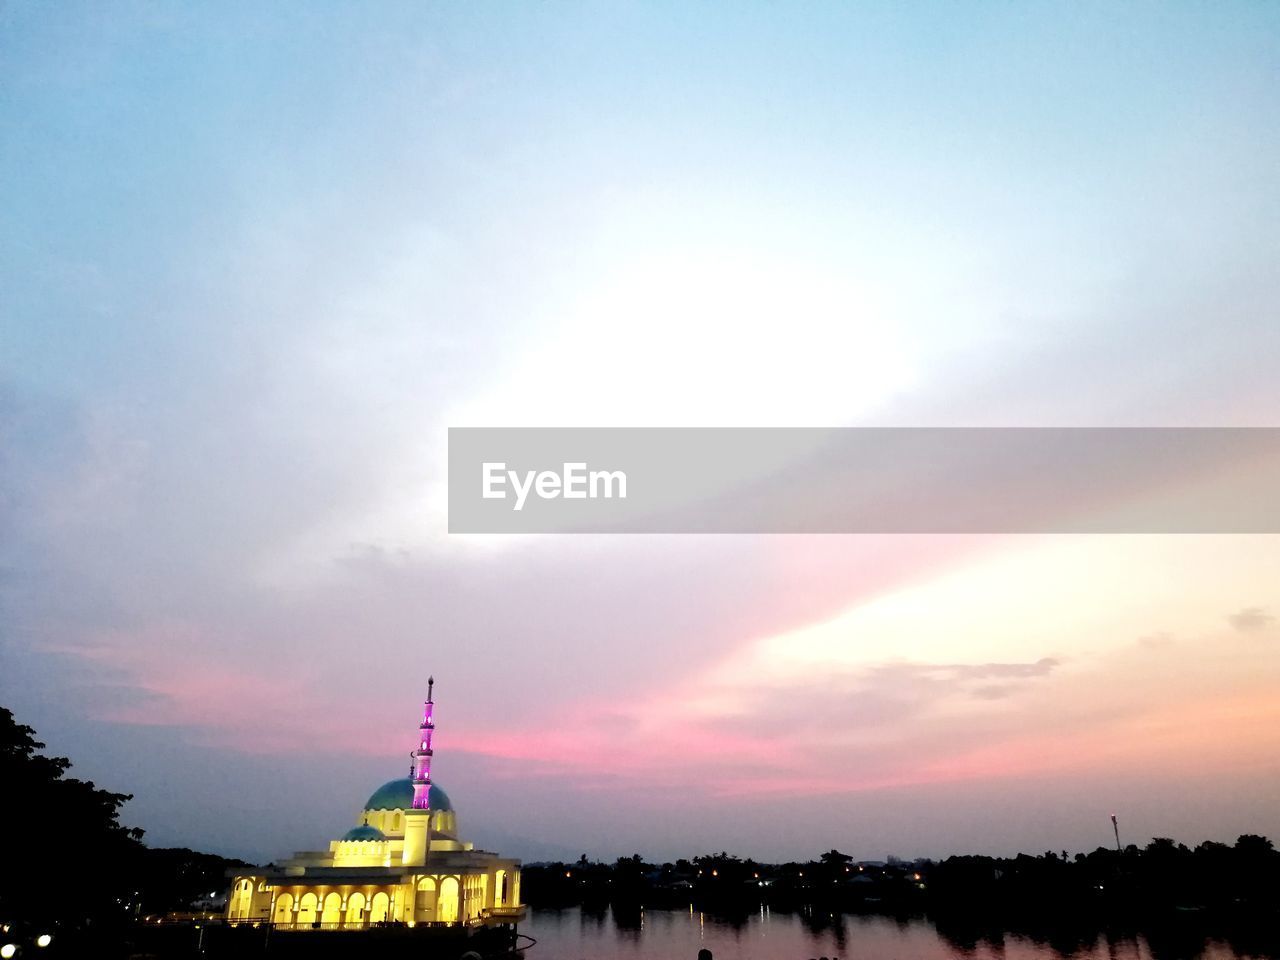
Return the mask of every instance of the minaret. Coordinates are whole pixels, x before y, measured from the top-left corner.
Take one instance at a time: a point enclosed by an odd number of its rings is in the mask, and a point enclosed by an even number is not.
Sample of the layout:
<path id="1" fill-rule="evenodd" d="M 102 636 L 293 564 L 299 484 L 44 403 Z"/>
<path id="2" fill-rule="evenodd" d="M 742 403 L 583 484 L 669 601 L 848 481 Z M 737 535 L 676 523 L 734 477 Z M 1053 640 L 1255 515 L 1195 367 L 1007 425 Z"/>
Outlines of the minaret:
<path id="1" fill-rule="evenodd" d="M 423 716 L 419 730 L 419 745 L 412 755 L 413 763 L 411 774 L 413 789 L 412 808 L 405 812 L 405 829 L 402 861 L 403 865 L 424 865 L 429 848 L 430 828 L 430 769 L 432 754 L 431 740 L 434 729 L 433 712 L 433 693 L 434 677 L 428 677 L 428 696 L 424 704 Z"/>
<path id="2" fill-rule="evenodd" d="M 420 725 L 420 737 L 418 749 L 414 752 L 414 766 L 413 783 L 414 789 L 412 805 L 414 809 L 429 810 L 430 803 L 429 796 L 431 782 L 430 769 L 432 754 L 431 742 L 434 729 L 433 715 L 433 693 L 434 677 L 428 677 L 428 696 L 424 704 L 423 718 Z"/>

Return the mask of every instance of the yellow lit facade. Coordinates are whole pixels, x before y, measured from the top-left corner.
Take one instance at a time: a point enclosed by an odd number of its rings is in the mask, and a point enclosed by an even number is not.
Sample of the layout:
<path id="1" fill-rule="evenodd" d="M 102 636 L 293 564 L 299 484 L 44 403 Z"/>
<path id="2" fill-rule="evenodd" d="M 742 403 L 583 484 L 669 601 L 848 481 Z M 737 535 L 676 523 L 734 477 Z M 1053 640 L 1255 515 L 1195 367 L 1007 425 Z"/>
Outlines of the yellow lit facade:
<path id="1" fill-rule="evenodd" d="M 324 851 L 300 852 L 281 863 L 233 876 L 226 915 L 231 922 L 268 922 L 285 929 L 358 929 L 380 924 L 456 924 L 511 923 L 521 919 L 520 861 L 481 850 L 458 838 L 456 813 L 446 792 L 430 782 L 431 699 L 427 701 L 421 741 L 413 776 L 386 782 L 371 795 L 360 814 L 359 823 Z"/>

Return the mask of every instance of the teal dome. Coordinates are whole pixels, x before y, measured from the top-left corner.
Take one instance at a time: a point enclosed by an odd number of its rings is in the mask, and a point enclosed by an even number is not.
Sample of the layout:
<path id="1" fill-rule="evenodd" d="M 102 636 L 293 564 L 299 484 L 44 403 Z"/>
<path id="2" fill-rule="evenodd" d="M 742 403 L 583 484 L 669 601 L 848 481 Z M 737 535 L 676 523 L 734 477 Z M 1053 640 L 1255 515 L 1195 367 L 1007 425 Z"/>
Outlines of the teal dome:
<path id="1" fill-rule="evenodd" d="M 384 840 L 385 836 L 381 830 L 367 824 L 363 824 L 350 829 L 342 838 L 343 841 L 365 841 Z"/>
<path id="2" fill-rule="evenodd" d="M 390 810 L 397 809 L 406 810 L 412 808 L 413 784 L 409 777 L 384 782 L 370 797 L 364 806 L 364 810 Z M 429 804 L 432 811 L 452 811 L 453 807 L 448 796 L 440 787 L 433 783 L 429 791 Z"/>

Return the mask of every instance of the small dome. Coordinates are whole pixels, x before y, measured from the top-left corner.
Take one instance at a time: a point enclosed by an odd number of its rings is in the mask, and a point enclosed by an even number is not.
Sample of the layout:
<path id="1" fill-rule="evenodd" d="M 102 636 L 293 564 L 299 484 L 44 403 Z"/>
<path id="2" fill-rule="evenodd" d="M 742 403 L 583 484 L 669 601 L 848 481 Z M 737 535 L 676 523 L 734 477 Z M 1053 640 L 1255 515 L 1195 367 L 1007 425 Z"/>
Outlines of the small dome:
<path id="1" fill-rule="evenodd" d="M 413 784 L 409 777 L 389 781 L 378 788 L 369 798 L 364 806 L 364 810 L 406 810 L 412 808 Z M 432 811 L 452 811 L 453 807 L 448 796 L 440 787 L 433 783 L 429 791 L 429 804 Z"/>
<path id="2" fill-rule="evenodd" d="M 381 830 L 367 824 L 362 824 L 351 829 L 343 836 L 342 841 L 377 841 L 384 840 L 385 836 Z"/>

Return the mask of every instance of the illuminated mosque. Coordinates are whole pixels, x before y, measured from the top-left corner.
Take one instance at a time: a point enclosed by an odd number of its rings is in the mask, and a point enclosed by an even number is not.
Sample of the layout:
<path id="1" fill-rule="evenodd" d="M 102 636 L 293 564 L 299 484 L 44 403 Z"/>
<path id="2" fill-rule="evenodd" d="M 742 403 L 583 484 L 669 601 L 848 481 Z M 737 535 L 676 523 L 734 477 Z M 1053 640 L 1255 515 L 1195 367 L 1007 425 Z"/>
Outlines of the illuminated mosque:
<path id="1" fill-rule="evenodd" d="M 280 863 L 233 875 L 226 916 L 231 923 L 270 921 L 274 927 L 293 929 L 356 929 L 396 923 L 415 925 L 512 923 L 521 918 L 519 861 L 481 850 L 458 838 L 456 813 L 446 792 L 431 781 L 434 678 L 429 678 L 417 748 L 413 751 L 410 777 L 392 780 L 377 788 L 365 803 L 357 825 L 323 851 L 300 852 Z"/>

